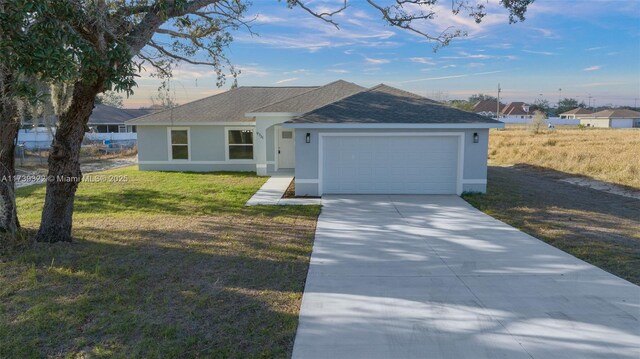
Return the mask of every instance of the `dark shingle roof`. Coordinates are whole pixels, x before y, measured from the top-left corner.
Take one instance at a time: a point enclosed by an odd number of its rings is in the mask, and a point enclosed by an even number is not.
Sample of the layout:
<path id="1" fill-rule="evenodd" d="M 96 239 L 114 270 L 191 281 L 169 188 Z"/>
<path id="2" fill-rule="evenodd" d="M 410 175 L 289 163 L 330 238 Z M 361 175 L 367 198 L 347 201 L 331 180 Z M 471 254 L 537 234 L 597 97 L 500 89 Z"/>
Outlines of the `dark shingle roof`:
<path id="1" fill-rule="evenodd" d="M 505 115 L 527 115 L 530 113 L 526 111 L 525 111 L 523 107 L 527 105 L 523 102 L 512 102 L 503 109 L 502 113 Z"/>
<path id="2" fill-rule="evenodd" d="M 567 111 L 560 114 L 561 115 L 580 114 L 592 114 L 593 112 L 587 109 L 578 107 L 568 111 Z"/>
<path id="3" fill-rule="evenodd" d="M 353 95 L 310 112 L 292 120 L 288 123 L 413 123 L 417 124 L 422 123 L 446 124 L 451 123 L 501 123 L 501 122 L 473 113 L 453 108 L 421 96 L 382 84 L 370 89 Z"/>
<path id="4" fill-rule="evenodd" d="M 495 100 L 482 100 L 475 104 L 474 108 L 473 108 L 472 112 L 476 113 L 485 112 L 490 112 L 495 113 L 497 109 L 497 101 Z M 500 103 L 500 109 L 501 113 L 505 109 L 506 105 Z"/>
<path id="5" fill-rule="evenodd" d="M 310 87 L 240 87 L 215 95 L 198 100 L 170 109 L 147 115 L 127 123 L 131 125 L 137 125 L 159 123 L 202 122 L 231 122 L 254 121 L 250 118 L 246 118 L 245 114 L 255 109 L 293 97 L 317 88 L 317 86 Z"/>
<path id="6" fill-rule="evenodd" d="M 583 118 L 623 118 L 627 119 L 631 118 L 633 119 L 640 118 L 640 113 L 632 110 L 626 109 L 607 109 L 609 110 L 604 110 L 594 113 L 586 115 L 580 116 Z"/>
<path id="7" fill-rule="evenodd" d="M 250 112 L 256 113 L 273 112 L 305 113 L 326 105 L 359 92 L 366 90 L 365 88 L 353 83 L 341 80 L 339 80 L 318 88 L 273 104 L 256 109 Z"/>
<path id="8" fill-rule="evenodd" d="M 93 110 L 88 122 L 89 125 L 108 124 L 124 124 L 124 122 L 147 114 L 153 111 L 150 110 L 140 109 L 122 109 L 102 104 L 97 104 Z"/>

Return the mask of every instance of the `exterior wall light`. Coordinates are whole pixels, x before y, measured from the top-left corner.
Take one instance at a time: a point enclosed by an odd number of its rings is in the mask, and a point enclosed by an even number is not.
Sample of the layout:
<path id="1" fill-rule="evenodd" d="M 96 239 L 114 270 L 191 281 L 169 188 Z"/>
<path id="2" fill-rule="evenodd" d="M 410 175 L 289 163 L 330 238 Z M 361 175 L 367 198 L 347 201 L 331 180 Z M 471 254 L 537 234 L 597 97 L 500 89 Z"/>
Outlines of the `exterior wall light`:
<path id="1" fill-rule="evenodd" d="M 305 140 L 306 143 L 310 143 L 311 138 L 310 133 L 306 133 Z"/>
<path id="2" fill-rule="evenodd" d="M 473 143 L 479 143 L 479 136 L 477 132 L 473 134 Z"/>

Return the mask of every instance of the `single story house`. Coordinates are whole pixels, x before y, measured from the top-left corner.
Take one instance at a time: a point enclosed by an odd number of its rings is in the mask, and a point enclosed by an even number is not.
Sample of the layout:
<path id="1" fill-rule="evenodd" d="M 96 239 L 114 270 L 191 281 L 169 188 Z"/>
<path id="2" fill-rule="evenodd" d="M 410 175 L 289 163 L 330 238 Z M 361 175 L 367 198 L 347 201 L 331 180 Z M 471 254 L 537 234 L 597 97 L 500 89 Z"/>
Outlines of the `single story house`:
<path id="1" fill-rule="evenodd" d="M 531 107 L 523 102 L 512 102 L 504 108 L 501 112 L 502 113 L 501 118 L 507 122 L 511 119 L 519 120 L 526 119 L 533 119 L 533 114 L 529 111 Z"/>
<path id="2" fill-rule="evenodd" d="M 145 109 L 124 109 L 102 104 L 96 104 L 88 121 L 88 125 L 92 132 L 99 133 L 113 133 L 136 132 L 135 126 L 125 125 L 125 121 L 129 120 L 151 113 L 153 110 Z"/>
<path id="3" fill-rule="evenodd" d="M 589 110 L 585 108 L 578 107 L 571 110 L 562 113 L 558 116 L 562 119 L 577 119 L 581 117 L 579 116 L 593 114 L 593 111 Z"/>
<path id="4" fill-rule="evenodd" d="M 494 118 L 496 118 L 498 111 L 498 104 L 497 100 L 483 100 L 478 102 L 477 102 L 472 110 L 472 112 L 476 113 L 483 116 Z M 499 106 L 500 106 L 499 110 L 501 115 L 504 112 L 506 105 L 500 103 Z"/>
<path id="5" fill-rule="evenodd" d="M 580 120 L 580 124 L 592 127 L 615 128 L 636 128 L 640 127 L 640 112 L 627 109 L 609 109 L 590 114 L 578 116 Z"/>
<path id="6" fill-rule="evenodd" d="M 259 176 L 282 170 L 294 171 L 296 194 L 315 196 L 326 194 L 460 194 L 464 191 L 486 192 L 488 140 L 489 129 L 505 127 L 503 122 L 447 106 L 421 96 L 385 85 L 380 85 L 367 89 L 346 81 L 336 81 L 323 86 L 303 87 L 241 87 L 170 109 L 127 121 L 127 125 L 138 126 L 139 169 L 145 170 L 190 171 L 255 171 Z"/>

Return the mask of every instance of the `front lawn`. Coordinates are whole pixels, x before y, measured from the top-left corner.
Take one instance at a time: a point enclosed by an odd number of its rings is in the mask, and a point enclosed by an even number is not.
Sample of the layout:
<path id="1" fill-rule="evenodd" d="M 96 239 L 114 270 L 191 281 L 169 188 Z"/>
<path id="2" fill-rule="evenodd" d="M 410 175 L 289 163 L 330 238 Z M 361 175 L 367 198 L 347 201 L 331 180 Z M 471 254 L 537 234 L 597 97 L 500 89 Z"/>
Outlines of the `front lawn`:
<path id="1" fill-rule="evenodd" d="M 75 242 L 51 245 L 35 244 L 4 256 L 0 261 L 0 357 L 32 358 L 39 357 L 288 357 L 291 351 L 319 206 L 272 206 L 244 207 L 244 203 L 266 180 L 243 172 L 213 174 L 140 172 L 134 167 L 100 173 L 109 176 L 128 175 L 128 182 L 82 183 L 77 194 L 74 228 Z M 18 205 L 21 222 L 31 236 L 37 228 L 44 194 L 43 185 L 18 190 Z"/>

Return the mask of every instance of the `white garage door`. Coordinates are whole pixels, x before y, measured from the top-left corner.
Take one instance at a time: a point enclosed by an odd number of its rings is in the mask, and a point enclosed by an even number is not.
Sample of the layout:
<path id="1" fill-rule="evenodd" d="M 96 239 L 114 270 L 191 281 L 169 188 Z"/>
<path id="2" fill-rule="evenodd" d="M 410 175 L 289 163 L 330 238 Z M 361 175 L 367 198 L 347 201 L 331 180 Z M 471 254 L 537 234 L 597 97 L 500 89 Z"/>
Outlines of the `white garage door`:
<path id="1" fill-rule="evenodd" d="M 324 136 L 322 152 L 322 191 L 326 194 L 455 194 L 457 186 L 458 158 L 458 136 Z"/>

